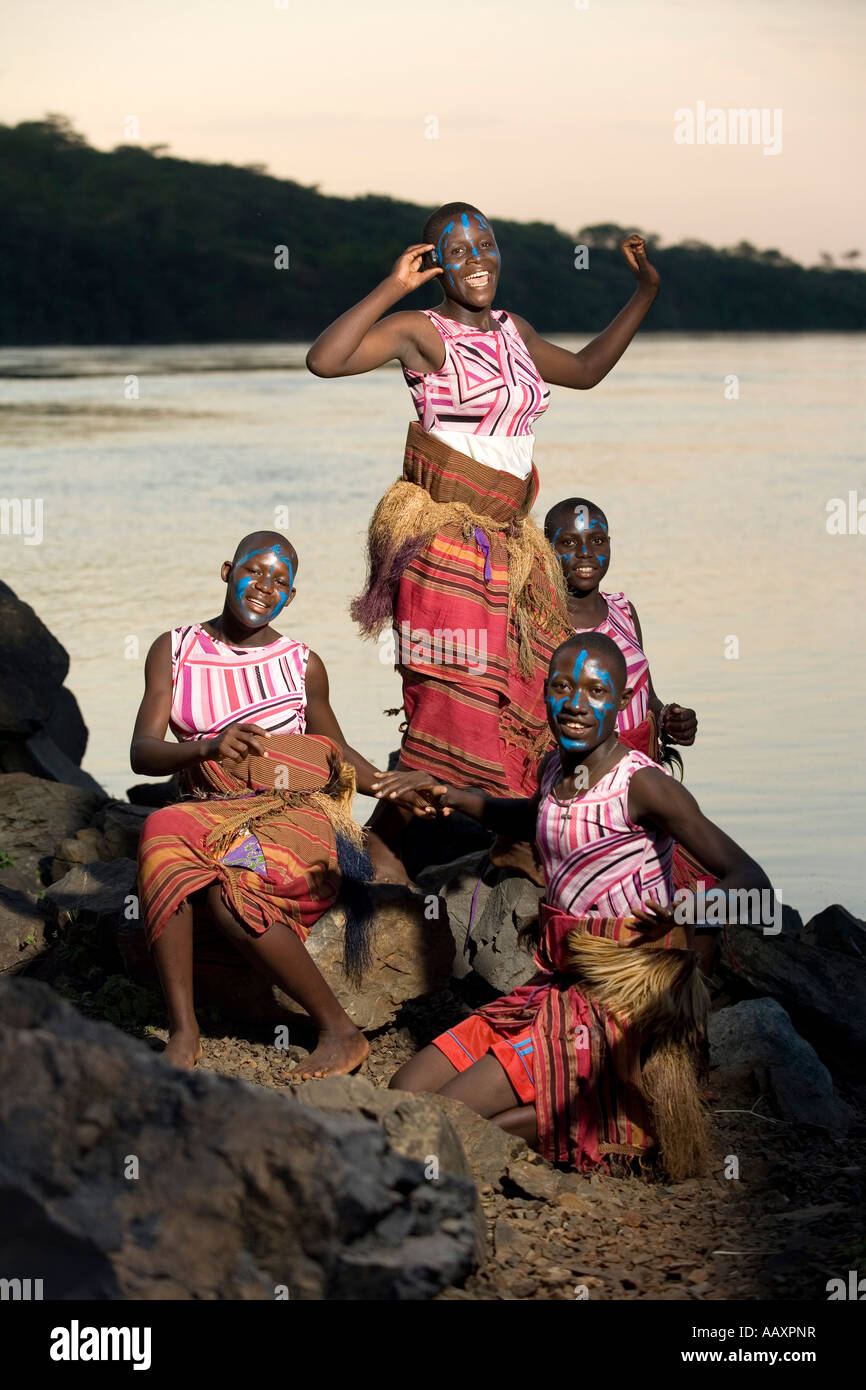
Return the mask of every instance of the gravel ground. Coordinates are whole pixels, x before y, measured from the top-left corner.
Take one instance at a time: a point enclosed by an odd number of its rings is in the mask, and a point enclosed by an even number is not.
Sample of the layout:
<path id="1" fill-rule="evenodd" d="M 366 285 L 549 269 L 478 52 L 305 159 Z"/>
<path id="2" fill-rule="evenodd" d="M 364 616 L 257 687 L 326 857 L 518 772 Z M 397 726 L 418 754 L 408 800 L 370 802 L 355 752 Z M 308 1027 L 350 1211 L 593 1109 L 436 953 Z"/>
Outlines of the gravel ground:
<path id="1" fill-rule="evenodd" d="M 487 1300 L 660 1299 L 692 1300 L 826 1299 L 826 1281 L 866 1265 L 863 1183 L 864 1125 L 858 1124 L 844 1143 L 818 1131 L 807 1133 L 774 1118 L 766 1100 L 752 1091 L 745 1076 L 716 1089 L 709 1098 L 716 1157 L 713 1175 L 672 1186 L 642 1179 L 558 1174 L 538 1160 L 539 1195 L 529 1195 L 504 1179 L 478 1185 L 489 1233 L 488 1261 L 462 1287 L 444 1290 L 441 1299 Z M 241 1036 L 211 1022 L 204 1035 L 202 1067 L 276 1088 L 288 1085 L 292 1064 L 304 1051 L 292 1025 L 293 1046 L 278 1052 L 272 1034 Z M 396 1068 L 434 1035 L 469 1011 L 468 1000 L 449 993 L 406 1007 L 396 1023 L 371 1037 L 371 1053 L 360 1073 L 385 1086 Z M 159 1029 L 148 1031 L 154 1047 L 165 1034 Z"/>

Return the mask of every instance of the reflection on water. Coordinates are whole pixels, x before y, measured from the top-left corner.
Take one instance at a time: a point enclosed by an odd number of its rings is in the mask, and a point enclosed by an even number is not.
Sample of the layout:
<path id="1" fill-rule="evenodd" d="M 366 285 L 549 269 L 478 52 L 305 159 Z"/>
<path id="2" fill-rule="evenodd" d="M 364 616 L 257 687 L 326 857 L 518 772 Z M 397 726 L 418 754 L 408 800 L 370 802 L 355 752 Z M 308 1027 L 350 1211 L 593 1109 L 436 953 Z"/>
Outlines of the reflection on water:
<path id="1" fill-rule="evenodd" d="M 863 736 L 859 705 L 865 675 L 862 593 L 866 536 L 827 534 L 827 502 L 866 485 L 861 450 L 863 339 L 857 336 L 662 336 L 639 339 L 606 382 L 586 394 L 554 388 L 552 406 L 540 426 L 536 456 L 543 484 L 536 515 L 565 495 L 586 495 L 601 504 L 611 520 L 613 589 L 624 589 L 639 611 L 658 693 L 698 710 L 699 742 L 685 753 L 688 783 L 707 812 L 762 861 L 786 900 L 808 913 L 835 899 L 862 913 L 866 907 L 863 870 Z M 313 645 L 329 669 L 334 706 L 350 741 L 380 764 L 398 740 L 396 721 L 382 712 L 400 702 L 400 683 L 375 644 L 360 641 L 346 608 L 364 578 L 364 530 L 374 503 L 399 470 L 410 401 L 396 369 L 342 381 L 318 381 L 303 370 L 304 346 L 230 345 L 191 347 L 0 350 L 0 496 L 43 498 L 45 539 L 38 547 L 1 535 L 3 577 L 57 635 L 72 656 L 69 679 L 91 731 L 86 766 L 115 795 L 129 787 L 128 744 L 148 646 L 168 626 L 216 615 L 223 601 L 219 567 L 244 532 L 273 524 L 284 507 L 301 560 L 297 598 L 278 626 Z M 738 378 L 739 399 L 725 399 L 725 379 Z"/>

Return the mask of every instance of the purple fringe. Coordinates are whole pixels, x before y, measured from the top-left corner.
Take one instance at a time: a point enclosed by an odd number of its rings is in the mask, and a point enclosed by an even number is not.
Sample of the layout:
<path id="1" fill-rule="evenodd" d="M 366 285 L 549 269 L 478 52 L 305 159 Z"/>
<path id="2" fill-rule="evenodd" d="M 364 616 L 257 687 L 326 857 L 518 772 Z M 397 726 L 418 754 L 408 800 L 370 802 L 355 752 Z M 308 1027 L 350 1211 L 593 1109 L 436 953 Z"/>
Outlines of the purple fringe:
<path id="1" fill-rule="evenodd" d="M 368 577 L 364 591 L 350 603 L 350 615 L 358 623 L 364 633 L 370 635 L 378 631 L 393 615 L 397 591 L 402 573 L 424 546 L 426 542 L 423 538 L 411 537 L 394 552 L 374 553 L 371 545 L 368 556 Z"/>

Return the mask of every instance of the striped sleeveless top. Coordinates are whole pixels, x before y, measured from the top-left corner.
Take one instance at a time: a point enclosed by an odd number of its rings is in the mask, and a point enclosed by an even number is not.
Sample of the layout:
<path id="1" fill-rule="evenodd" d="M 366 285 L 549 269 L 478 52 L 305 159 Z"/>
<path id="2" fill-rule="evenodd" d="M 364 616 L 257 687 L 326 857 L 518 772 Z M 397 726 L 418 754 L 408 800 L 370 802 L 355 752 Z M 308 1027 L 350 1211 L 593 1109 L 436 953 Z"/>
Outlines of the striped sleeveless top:
<path id="1" fill-rule="evenodd" d="M 199 623 L 172 629 L 172 677 L 173 691 L 169 725 L 179 742 L 214 734 L 235 722 L 252 722 L 271 732 L 305 733 L 305 679 L 310 647 L 285 636 L 261 647 L 244 649 L 235 648 L 208 635 Z"/>
<path id="2" fill-rule="evenodd" d="M 444 341 L 445 361 L 440 371 L 421 374 L 402 368 L 422 428 L 426 432 L 449 431 L 486 436 L 531 436 L 534 421 L 548 408 L 550 394 L 512 320 L 505 311 L 493 311 L 491 316 L 501 325 L 501 331 L 481 332 L 430 310 L 424 310 Z"/>
<path id="3" fill-rule="evenodd" d="M 627 708 L 618 714 L 617 727 L 619 732 L 626 732 L 635 728 L 646 719 L 649 705 L 649 667 L 648 660 L 639 642 L 629 604 L 624 593 L 609 594 L 601 592 L 608 605 L 608 614 L 601 624 L 592 629 L 575 629 L 575 631 L 594 631 L 610 637 L 620 649 L 626 661 L 627 673 L 627 685 L 632 688 L 632 697 Z"/>
<path id="4" fill-rule="evenodd" d="M 546 899 L 549 905 L 574 916 L 620 917 L 642 907 L 647 895 L 668 907 L 673 901 L 672 864 L 675 843 L 668 835 L 636 825 L 628 816 L 628 790 L 633 773 L 644 767 L 659 769 L 648 756 L 631 750 L 592 789 L 564 804 L 553 799 L 552 787 L 563 776 L 558 753 L 549 758 L 542 774 L 536 839 L 546 881 Z"/>

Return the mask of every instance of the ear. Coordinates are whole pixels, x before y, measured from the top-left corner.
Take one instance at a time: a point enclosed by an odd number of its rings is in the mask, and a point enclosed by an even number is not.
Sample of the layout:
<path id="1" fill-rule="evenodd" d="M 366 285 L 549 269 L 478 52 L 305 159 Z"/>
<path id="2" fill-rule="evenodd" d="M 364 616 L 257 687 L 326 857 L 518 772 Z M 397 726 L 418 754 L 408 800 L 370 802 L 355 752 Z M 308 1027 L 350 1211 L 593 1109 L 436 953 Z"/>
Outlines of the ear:
<path id="1" fill-rule="evenodd" d="M 223 561 L 220 572 L 222 581 L 227 584 L 227 582 L 233 566 L 231 561 Z"/>
<path id="2" fill-rule="evenodd" d="M 632 699 L 633 691 L 631 687 L 626 686 L 624 689 L 618 705 L 618 712 L 624 711 L 627 707 Z"/>

